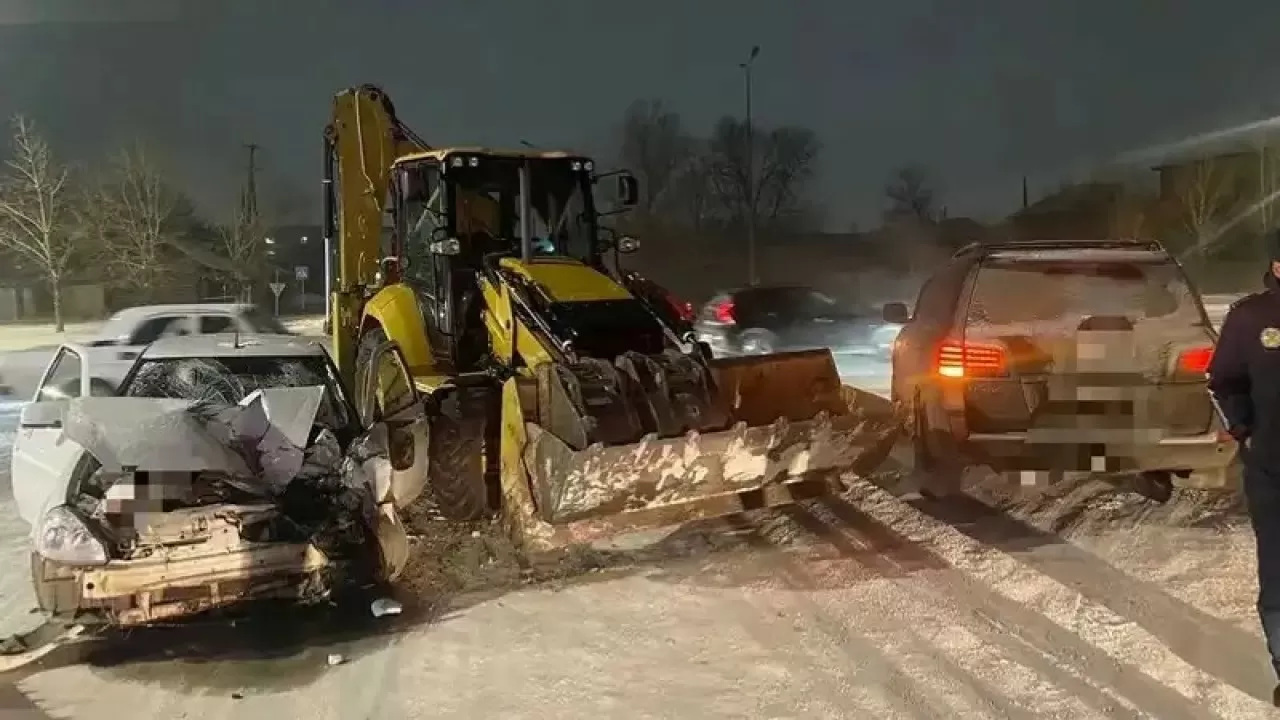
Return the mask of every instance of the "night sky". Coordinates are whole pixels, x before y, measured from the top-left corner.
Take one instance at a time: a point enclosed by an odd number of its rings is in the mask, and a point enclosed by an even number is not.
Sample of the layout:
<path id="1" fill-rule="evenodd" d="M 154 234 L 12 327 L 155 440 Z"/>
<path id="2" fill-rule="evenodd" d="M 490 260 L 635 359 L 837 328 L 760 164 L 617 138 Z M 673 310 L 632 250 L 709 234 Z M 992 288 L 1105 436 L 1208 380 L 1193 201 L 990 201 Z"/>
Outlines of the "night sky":
<path id="1" fill-rule="evenodd" d="M 1261 0 L 884 0 L 537 0 L 0 0 L 0 115 L 26 112 L 41 125 L 64 158 L 88 164 L 131 137 L 142 137 L 181 183 L 210 211 L 229 208 L 244 173 L 243 143 L 260 143 L 265 198 L 305 222 L 316 215 L 321 134 L 334 90 L 367 81 L 387 87 L 407 123 L 432 143 L 568 145 L 610 160 L 618 121 L 629 100 L 661 97 L 698 130 L 743 107 L 742 61 L 753 44 L 762 45 L 754 82 L 755 115 L 761 123 L 803 124 L 816 130 L 826 146 L 815 194 L 827 207 L 831 227 L 875 224 L 883 180 L 897 166 L 911 161 L 929 167 L 952 214 L 999 215 L 1019 202 L 1021 175 L 1043 189 L 1124 151 L 1280 112 L 1280 3 Z"/>

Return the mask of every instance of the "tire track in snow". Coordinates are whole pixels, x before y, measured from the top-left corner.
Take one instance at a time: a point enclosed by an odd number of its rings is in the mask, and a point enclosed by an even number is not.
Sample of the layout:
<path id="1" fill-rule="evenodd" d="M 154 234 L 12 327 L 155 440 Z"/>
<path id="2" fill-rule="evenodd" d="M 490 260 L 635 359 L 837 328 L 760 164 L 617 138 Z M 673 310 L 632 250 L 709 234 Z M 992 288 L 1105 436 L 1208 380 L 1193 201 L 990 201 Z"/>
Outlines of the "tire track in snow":
<path id="1" fill-rule="evenodd" d="M 726 519 L 734 528 L 743 532 L 746 540 L 770 566 L 770 570 L 795 596 L 804 610 L 799 617 L 812 623 L 817 630 L 838 644 L 855 663 L 871 655 L 876 661 L 862 671 L 878 677 L 874 680 L 914 718 L 995 717 L 1021 717 L 1032 711 L 1038 717 L 1091 718 L 1098 716 L 1088 705 L 1058 690 L 1054 705 L 1068 708 L 1068 713 L 1044 714 L 1045 695 L 1026 700 L 1024 709 L 996 690 L 974 673 L 971 665 L 949 656 L 941 647 L 902 625 L 884 629 L 866 629 L 871 624 L 857 614 L 867 612 L 856 599 L 850 604 L 846 593 L 821 592 L 824 580 L 813 573 L 813 565 L 795 557 L 795 553 L 779 546 L 741 515 Z M 882 564 L 866 563 L 868 582 L 889 583 L 905 575 L 900 571 L 887 572 Z M 844 557 L 831 569 L 848 578 L 848 557 Z M 911 588 L 901 587 L 903 605 Z M 936 612 L 925 611 L 916 617 L 936 617 Z M 901 623 L 900 617 L 885 620 Z M 761 612 L 767 614 L 771 609 L 762 607 Z M 981 642 L 970 634 L 971 642 Z"/>
<path id="2" fill-rule="evenodd" d="M 1017 543 L 1016 551 L 1005 550 L 1023 563 L 1085 596 L 1088 600 L 1111 610 L 1117 615 L 1132 620 L 1190 664 L 1254 697 L 1269 699 L 1275 683 L 1269 667 L 1260 659 L 1260 640 L 1233 622 L 1214 617 L 1166 592 L 1156 584 L 1128 575 L 1089 551 L 974 498 L 963 496 L 949 500 L 947 506 L 917 506 L 920 510 L 978 542 L 997 548 Z M 1259 657 L 1258 663 L 1241 663 L 1239 658 Z"/>
<path id="3" fill-rule="evenodd" d="M 847 561 L 869 569 L 898 583 L 900 610 L 918 618 L 938 617 L 942 613 L 971 621 L 965 631 L 977 637 L 995 655 L 1005 658 L 1011 666 L 1020 666 L 1030 688 L 1020 693 L 1003 681 L 1009 677 L 994 678 L 1018 708 L 1014 716 L 1032 713 L 1041 717 L 1050 706 L 1059 717 L 1104 718 L 1119 720 L 1147 717 L 1134 706 L 1103 691 L 1099 682 L 1074 671 L 1070 656 L 1060 650 L 1072 643 L 1083 644 L 1066 633 L 1036 641 L 1027 637 L 1023 622 L 1012 627 L 992 622 L 989 616 L 1003 612 L 983 602 L 984 598 L 972 589 L 961 587 L 955 578 L 927 577 L 939 573 L 958 576 L 958 572 L 927 551 L 907 543 L 870 542 L 856 528 L 864 523 L 855 518 L 830 515 L 824 518 L 806 508 L 796 507 L 786 513 L 803 531 L 836 548 Z M 974 670 L 978 663 L 959 662 L 968 668 L 971 675 L 984 676 Z M 1195 718 L 1192 712 L 1162 716 Z M 928 639 L 920 635 L 920 642 L 938 647 Z"/>
<path id="4" fill-rule="evenodd" d="M 1270 704 L 1214 677 L 1183 659 L 1139 624 L 1091 600 L 1073 588 L 1039 572 L 997 549 L 988 547 L 864 480 L 850 481 L 849 499 L 858 507 L 837 499 L 822 504 L 845 522 L 858 523 L 859 514 L 876 522 L 866 527 L 879 535 L 881 542 L 907 542 L 926 549 L 959 571 L 956 584 L 971 598 L 980 598 L 995 611 L 989 617 L 1001 624 L 1012 618 L 1041 639 L 1033 644 L 1056 655 L 1053 646 L 1065 643 L 1064 649 L 1077 657 L 1073 662 L 1096 681 L 1100 671 L 1107 670 L 1112 685 L 1144 711 L 1160 719 L 1182 717 L 1198 720 L 1213 716 L 1236 719 L 1275 717 Z"/>
<path id="5" fill-rule="evenodd" d="M 945 720 L 956 715 L 937 710 L 946 693 L 928 693 L 891 661 L 880 646 L 853 632 L 843 623 L 833 618 L 808 597 L 808 589 L 813 583 L 812 578 L 806 576 L 793 563 L 781 561 L 778 555 L 783 549 L 765 537 L 758 527 L 742 516 L 730 516 L 724 521 L 754 553 L 756 557 L 768 564 L 786 589 L 793 592 L 789 602 L 801 611 L 788 625 L 787 632 L 805 644 L 821 641 L 825 650 L 848 665 L 855 676 L 864 674 L 875 678 L 875 683 L 861 683 L 865 687 L 872 687 L 887 697 L 876 698 L 876 717 L 906 717 L 912 720 Z M 746 629 L 763 622 L 760 618 L 785 617 L 789 609 L 756 593 L 747 592 L 743 600 L 753 608 L 753 612 L 739 621 Z M 806 620 L 815 632 L 806 633 L 797 626 L 800 619 Z"/>

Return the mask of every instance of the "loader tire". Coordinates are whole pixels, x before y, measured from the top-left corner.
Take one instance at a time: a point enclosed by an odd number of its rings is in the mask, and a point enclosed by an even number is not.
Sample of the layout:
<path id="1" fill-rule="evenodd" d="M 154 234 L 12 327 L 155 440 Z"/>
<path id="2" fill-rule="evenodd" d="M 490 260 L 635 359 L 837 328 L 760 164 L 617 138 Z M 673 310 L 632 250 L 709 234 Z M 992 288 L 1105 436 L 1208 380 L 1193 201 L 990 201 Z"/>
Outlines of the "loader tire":
<path id="1" fill-rule="evenodd" d="M 364 398 L 360 395 L 364 390 L 359 381 L 359 369 L 366 366 L 371 360 L 373 355 L 377 348 L 387 341 L 387 336 L 382 327 L 377 326 L 361 334 L 357 347 L 355 367 L 356 371 L 356 387 L 352 388 L 356 401 L 357 408 L 364 408 Z M 364 418 L 364 422 L 368 422 L 369 418 Z"/>
<path id="2" fill-rule="evenodd" d="M 486 481 L 484 456 L 487 421 L 484 416 L 468 416 L 457 396 L 446 397 L 440 404 L 439 414 L 432 418 L 430 432 L 428 475 L 428 488 L 440 512 L 446 519 L 454 521 L 472 521 L 486 518 L 491 512 L 489 487 Z"/>

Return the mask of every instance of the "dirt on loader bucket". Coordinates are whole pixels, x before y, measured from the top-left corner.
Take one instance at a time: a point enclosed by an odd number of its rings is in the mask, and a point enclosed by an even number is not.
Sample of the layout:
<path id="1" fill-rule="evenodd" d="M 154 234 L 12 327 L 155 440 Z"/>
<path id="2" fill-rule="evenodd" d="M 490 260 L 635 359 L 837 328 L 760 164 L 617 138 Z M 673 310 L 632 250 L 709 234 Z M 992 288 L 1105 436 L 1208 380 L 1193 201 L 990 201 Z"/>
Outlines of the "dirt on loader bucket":
<path id="1" fill-rule="evenodd" d="M 612 446 L 595 445 L 577 452 L 537 424 L 525 424 L 522 459 L 531 507 L 517 533 L 554 545 L 585 543 L 639 528 L 671 525 L 793 502 L 827 493 L 842 473 L 868 474 L 886 460 L 901 430 L 886 399 L 841 384 L 831 354 L 826 350 L 713 360 L 711 366 L 720 401 L 733 421 L 727 430 L 662 439 L 652 435 L 636 443 Z"/>

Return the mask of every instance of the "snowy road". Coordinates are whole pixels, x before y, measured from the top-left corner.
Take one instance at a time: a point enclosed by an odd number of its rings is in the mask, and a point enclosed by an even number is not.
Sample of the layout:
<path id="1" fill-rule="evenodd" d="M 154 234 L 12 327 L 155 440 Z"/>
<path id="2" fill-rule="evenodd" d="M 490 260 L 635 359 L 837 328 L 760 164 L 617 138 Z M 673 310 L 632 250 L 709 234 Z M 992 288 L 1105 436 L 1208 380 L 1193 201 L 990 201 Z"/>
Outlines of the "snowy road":
<path id="1" fill-rule="evenodd" d="M 1124 495 L 1078 488 L 1046 510 L 1035 502 L 997 510 L 991 498 L 938 505 L 894 496 L 905 470 L 900 458 L 873 482 L 852 479 L 848 495 L 782 511 L 739 516 L 680 531 L 651 553 L 598 562 L 596 570 L 557 580 L 524 582 L 492 534 L 463 532 L 449 544 L 451 566 L 468 567 L 473 580 L 432 608 L 387 621 L 354 616 L 342 630 L 274 622 L 199 634 L 173 630 L 139 634 L 107 652 L 53 660 L 12 680 L 17 691 L 0 691 L 0 713 L 39 706 L 29 717 L 101 718 L 105 708 L 127 707 L 134 718 L 567 718 L 1143 718 L 1200 720 L 1275 717 L 1267 702 L 1272 687 L 1254 622 L 1250 538 L 1238 515 L 1201 513 L 1205 498 L 1185 494 L 1158 513 Z M 35 624 L 27 609 L 25 533 L 6 498 L 0 505 L 0 623 L 10 632 Z M 844 355 L 836 358 L 846 382 L 872 389 L 887 385 L 883 366 Z M 0 406 L 0 442 L 6 450 L 16 415 L 12 405 Z"/>

